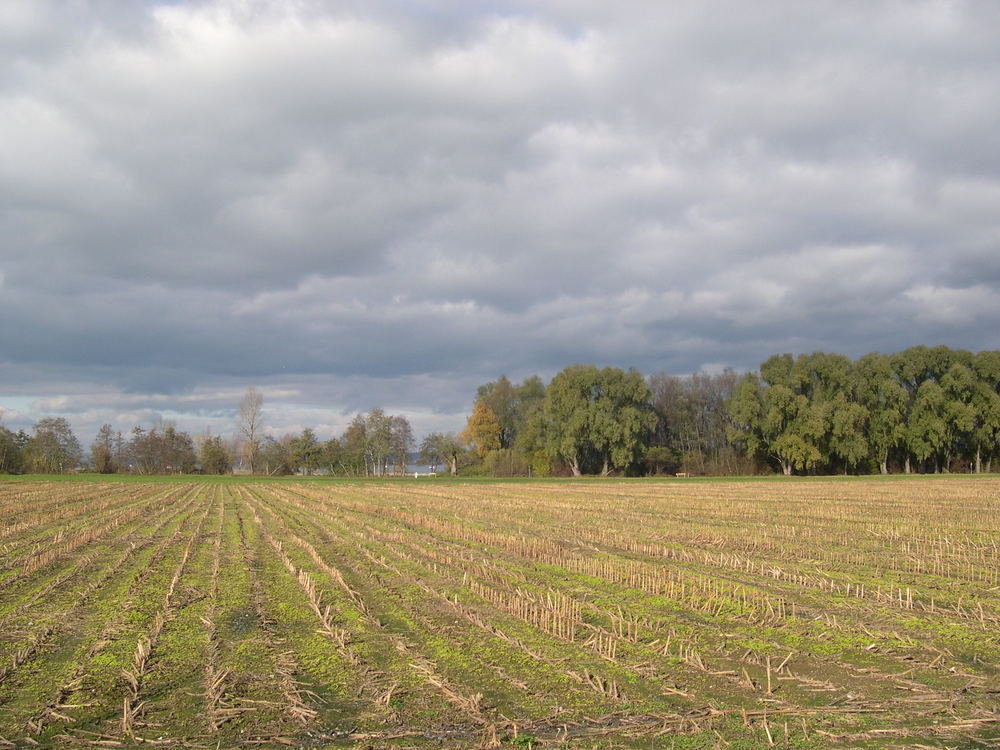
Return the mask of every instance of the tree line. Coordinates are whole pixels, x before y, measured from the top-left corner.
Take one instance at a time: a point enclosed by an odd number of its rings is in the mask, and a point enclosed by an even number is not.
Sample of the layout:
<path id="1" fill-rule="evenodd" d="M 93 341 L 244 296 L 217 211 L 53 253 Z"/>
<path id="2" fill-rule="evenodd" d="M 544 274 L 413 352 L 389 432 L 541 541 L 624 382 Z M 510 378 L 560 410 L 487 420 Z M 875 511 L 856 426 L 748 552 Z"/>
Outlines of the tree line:
<path id="1" fill-rule="evenodd" d="M 465 455 L 457 454 L 470 468 L 497 476 L 520 475 L 633 475 L 675 473 L 723 474 L 752 473 L 757 465 L 727 438 L 727 408 L 739 376 L 730 369 L 717 375 L 699 374 L 683 377 L 657 373 L 647 378 L 636 370 L 578 364 L 563 369 L 546 386 L 536 375 L 516 385 L 504 376 L 480 387 L 465 428 L 458 436 L 431 435 L 428 441 L 470 447 Z"/>
<path id="2" fill-rule="evenodd" d="M 310 427 L 298 433 L 275 436 L 266 432 L 262 413 L 263 395 L 251 387 L 242 402 L 234 433 L 227 438 L 207 432 L 195 437 L 169 422 L 159 421 L 148 429 L 137 425 L 126 436 L 108 424 L 102 425 L 85 453 L 66 418 L 49 416 L 35 424 L 31 434 L 21 430 L 13 432 L 0 425 L 0 473 L 64 473 L 82 470 L 105 474 L 127 473 L 140 475 L 241 473 L 273 476 L 317 472 L 355 476 L 383 476 L 403 473 L 415 447 L 411 425 L 405 416 L 388 414 L 380 407 L 354 417 L 342 436 L 321 441 Z"/>
<path id="3" fill-rule="evenodd" d="M 419 443 L 419 458 L 442 472 L 498 476 L 698 474 L 709 475 L 990 471 L 1000 449 L 1000 352 L 918 346 L 893 354 L 868 354 L 856 360 L 835 353 L 781 354 L 766 359 L 757 372 L 675 375 L 578 364 L 564 368 L 547 384 L 536 375 L 515 384 L 504 376 L 478 387 L 464 430 L 458 433 L 430 433 Z M 32 434 L 0 428 L 0 473 L 57 473 L 85 468 L 100 473 L 248 473 L 274 475 L 297 473 L 379 476 L 404 473 L 417 447 L 408 419 L 377 408 L 355 416 L 342 435 L 321 441 L 312 429 L 276 437 L 265 432 L 260 390 L 249 388 L 240 404 L 235 433 L 227 438 L 206 433 L 195 438 L 169 423 L 134 428 L 126 437 L 104 424 L 85 455 L 65 418 L 51 417 L 38 421 Z"/>
<path id="4" fill-rule="evenodd" d="M 834 353 L 770 356 L 755 373 L 694 374 L 683 378 L 659 372 L 644 379 L 637 371 L 577 365 L 563 369 L 546 388 L 536 377 L 515 385 L 504 377 L 480 387 L 465 429 L 456 442 L 472 445 L 484 469 L 491 474 L 703 474 L 802 473 L 809 474 L 967 471 L 988 472 L 1000 451 L 1000 352 L 916 346 L 894 354 L 870 353 L 856 360 Z"/>
<path id="5" fill-rule="evenodd" d="M 738 447 L 775 465 L 784 473 L 802 472 L 887 473 L 891 472 L 989 471 L 1000 447 L 1000 351 L 973 352 L 920 345 L 892 355 L 867 354 L 854 362 L 839 354 L 775 355 L 762 364 L 759 374 L 748 375 L 739 382 L 730 400 L 730 438 Z"/>

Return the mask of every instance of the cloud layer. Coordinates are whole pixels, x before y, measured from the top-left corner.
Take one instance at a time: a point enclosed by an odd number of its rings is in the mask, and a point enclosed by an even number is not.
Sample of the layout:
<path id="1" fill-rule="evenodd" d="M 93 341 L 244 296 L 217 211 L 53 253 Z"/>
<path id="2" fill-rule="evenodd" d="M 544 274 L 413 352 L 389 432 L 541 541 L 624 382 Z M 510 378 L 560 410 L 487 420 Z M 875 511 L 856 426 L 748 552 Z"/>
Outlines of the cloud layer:
<path id="1" fill-rule="evenodd" d="M 379 405 L 412 415 L 418 431 L 459 427 L 476 385 L 503 372 L 518 377 L 579 361 L 681 372 L 722 365 L 751 369 L 772 352 L 826 349 L 853 355 L 929 342 L 976 349 L 1000 347 L 1000 50 L 994 42 L 1000 9 L 974 2 L 782 2 L 736 6 L 729 2 L 393 2 L 145 2 L 8 0 L 0 11 L 0 395 L 6 424 L 21 426 L 50 411 L 66 414 L 84 434 L 106 420 L 122 428 L 164 414 L 187 428 L 227 431 L 243 387 L 261 385 L 274 429 L 342 429 L 352 411 Z"/>

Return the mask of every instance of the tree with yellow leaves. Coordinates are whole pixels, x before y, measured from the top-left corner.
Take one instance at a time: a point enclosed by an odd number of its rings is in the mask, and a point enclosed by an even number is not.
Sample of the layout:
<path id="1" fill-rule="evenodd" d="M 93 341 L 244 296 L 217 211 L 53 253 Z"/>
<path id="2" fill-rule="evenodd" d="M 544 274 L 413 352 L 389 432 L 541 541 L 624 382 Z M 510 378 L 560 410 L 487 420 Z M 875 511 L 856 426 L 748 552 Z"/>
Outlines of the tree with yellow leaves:
<path id="1" fill-rule="evenodd" d="M 464 442 L 474 444 L 477 455 L 482 459 L 491 451 L 498 450 L 501 446 L 500 436 L 501 432 L 501 426 L 494 412 L 481 400 L 477 400 L 471 414 L 468 419 L 467 424 L 461 435 Z"/>

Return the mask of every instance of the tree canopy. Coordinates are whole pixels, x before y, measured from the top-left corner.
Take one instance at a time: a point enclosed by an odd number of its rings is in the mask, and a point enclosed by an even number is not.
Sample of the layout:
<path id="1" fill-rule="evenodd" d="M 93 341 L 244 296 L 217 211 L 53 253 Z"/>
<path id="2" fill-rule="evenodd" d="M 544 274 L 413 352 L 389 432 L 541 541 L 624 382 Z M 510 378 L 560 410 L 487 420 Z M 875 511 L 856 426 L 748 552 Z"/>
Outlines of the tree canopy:
<path id="1" fill-rule="evenodd" d="M 643 376 L 634 369 L 627 371 L 611 367 L 599 369 L 592 365 L 574 365 L 563 370 L 554 377 L 546 391 L 543 409 L 545 424 L 545 445 L 550 455 L 563 461 L 576 476 L 599 467 L 600 474 L 607 475 L 613 470 L 624 470 L 639 460 L 646 437 L 653 429 L 656 418 L 650 405 L 650 392 Z"/>

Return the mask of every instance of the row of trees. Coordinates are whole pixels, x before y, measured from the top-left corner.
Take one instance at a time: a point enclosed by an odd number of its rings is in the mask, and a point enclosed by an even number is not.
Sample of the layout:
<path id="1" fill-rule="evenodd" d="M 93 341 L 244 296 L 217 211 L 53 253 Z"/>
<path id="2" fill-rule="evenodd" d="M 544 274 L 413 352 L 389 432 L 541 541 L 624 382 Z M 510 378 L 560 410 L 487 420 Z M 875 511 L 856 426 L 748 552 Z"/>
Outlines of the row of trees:
<path id="1" fill-rule="evenodd" d="M 32 436 L 21 430 L 15 433 L 0 425 L 0 473 L 58 473 L 74 470 L 81 461 L 82 453 L 80 445 L 67 420 L 61 417 L 41 419 L 35 426 Z"/>
<path id="2" fill-rule="evenodd" d="M 576 365 L 563 369 L 546 388 L 536 377 L 516 386 L 503 377 L 480 388 L 462 439 L 474 447 L 486 470 L 497 473 L 654 473 L 745 474 L 763 471 L 830 473 L 989 471 L 1000 450 L 1000 352 L 918 346 L 891 355 L 868 354 L 855 361 L 839 354 L 774 355 L 762 364 L 758 373 L 740 375 L 732 371 L 679 377 L 658 372 L 646 379 L 633 370 Z"/>
<path id="3" fill-rule="evenodd" d="M 772 356 L 761 366 L 759 375 L 750 374 L 739 382 L 730 402 L 731 440 L 748 452 L 775 464 L 783 472 L 864 472 L 968 470 L 989 471 L 1000 448 L 1000 351 L 974 353 L 942 347 L 915 347 L 893 355 L 870 354 L 853 361 L 839 354 L 816 353 L 795 358 L 788 354 Z"/>
<path id="4" fill-rule="evenodd" d="M 989 471 L 1000 450 L 1000 351 L 977 352 L 920 346 L 891 355 L 868 354 L 855 361 L 838 354 L 774 355 L 755 373 L 740 375 L 732 371 L 679 377 L 659 372 L 645 379 L 637 370 L 574 364 L 558 373 L 547 386 L 537 375 L 515 384 L 505 376 L 481 386 L 462 433 L 431 433 L 420 444 L 421 458 L 454 474 L 464 471 L 503 475 L 592 474 L 744 474 L 767 471 L 818 473 Z M 278 437 L 265 434 L 262 393 L 251 387 L 240 403 L 236 434 L 228 439 L 207 434 L 194 438 L 169 424 L 133 429 L 127 439 L 106 424 L 98 431 L 87 462 L 65 418 L 46 418 L 36 424 L 32 435 L 0 428 L 0 473 L 72 471 L 86 462 L 96 472 L 170 473 L 243 471 L 270 475 L 302 472 L 373 476 L 404 472 L 416 445 L 408 419 L 377 408 L 355 417 L 342 435 L 322 442 L 311 429 Z"/>
<path id="5" fill-rule="evenodd" d="M 248 438 L 248 430 L 240 430 L 241 439 L 236 442 L 233 451 L 233 462 L 242 463 L 246 470 L 269 475 L 310 474 L 318 472 L 354 476 L 382 476 L 404 473 L 415 444 L 411 425 L 405 416 L 388 414 L 382 408 L 374 408 L 367 413 L 356 415 L 341 436 L 321 441 L 311 428 L 305 428 L 301 433 L 261 437 L 262 423 L 258 424 L 257 441 L 253 442 Z"/>
<path id="6" fill-rule="evenodd" d="M 264 434 L 263 396 L 257 388 L 247 388 L 239 407 L 237 426 L 238 444 L 233 451 L 250 473 L 285 474 L 322 470 L 327 473 L 373 476 L 384 476 L 392 472 L 403 473 L 415 443 L 411 426 L 405 416 L 387 414 L 382 408 L 374 408 L 366 414 L 357 414 L 341 437 L 321 442 L 310 427 L 297 434 L 275 438 Z"/>
<path id="7" fill-rule="evenodd" d="M 173 424 L 160 422 L 148 429 L 137 426 L 126 437 L 107 423 L 101 426 L 87 454 L 83 450 L 68 421 L 61 417 L 47 417 L 36 423 L 30 435 L 22 430 L 13 432 L 0 425 L 0 473 L 64 473 L 86 468 L 98 473 L 170 474 L 203 471 L 210 473 L 225 473 L 232 470 L 232 456 L 237 453 L 232 442 L 206 434 L 194 439 L 186 432 L 177 430 Z"/>
<path id="8" fill-rule="evenodd" d="M 169 474 L 192 473 L 223 474 L 237 472 L 284 476 L 296 472 L 378 476 L 404 472 L 415 445 L 411 425 L 405 417 L 386 413 L 377 408 L 355 417 L 343 435 L 324 442 L 308 427 L 300 433 L 275 437 L 265 433 L 261 411 L 255 415 L 253 430 L 244 430 L 241 422 L 232 438 L 225 438 L 207 433 L 194 437 L 171 424 L 161 422 L 147 429 L 137 426 L 126 436 L 108 424 L 101 425 L 88 453 L 84 453 L 67 420 L 61 417 L 41 419 L 34 427 L 32 434 L 21 431 L 14 433 L 0 425 L 0 473 L 62 473 L 86 468 L 97 473 Z"/>
<path id="9" fill-rule="evenodd" d="M 608 367 L 600 369 L 592 365 L 574 365 L 563 369 L 546 387 L 537 376 L 515 385 L 504 376 L 479 388 L 473 410 L 459 439 L 473 448 L 487 470 L 495 474 L 528 473 L 538 475 L 564 472 L 577 476 L 587 473 L 637 472 L 641 469 L 658 421 L 647 380 L 637 371 Z"/>
<path id="10" fill-rule="evenodd" d="M 458 464 L 473 464 L 478 457 L 481 470 L 494 475 L 530 474 L 639 473 L 675 473 L 724 474 L 753 473 L 757 465 L 728 438 L 728 405 L 740 377 L 730 369 L 717 375 L 699 373 L 685 378 L 657 372 L 645 380 L 637 371 L 575 364 L 556 375 L 548 387 L 535 375 L 516 385 L 504 376 L 480 387 L 464 431 L 458 435 L 432 434 L 424 441 L 421 453 L 442 463 L 447 455 L 453 473 Z M 463 455 L 463 445 L 472 448 Z"/>

